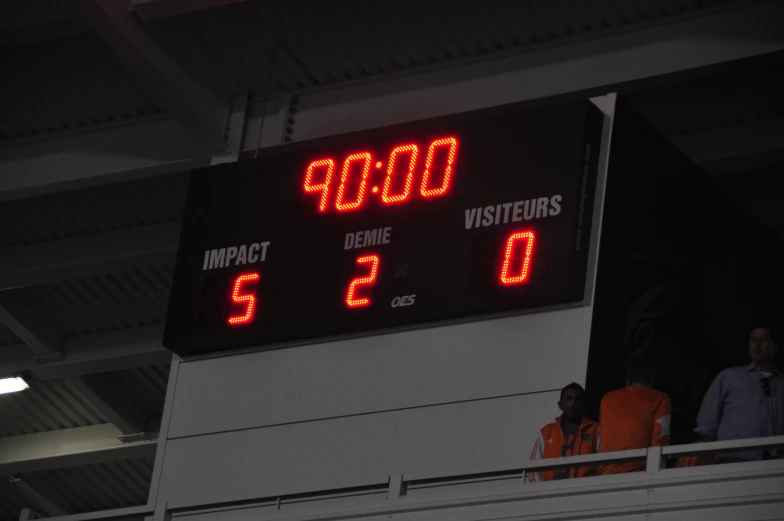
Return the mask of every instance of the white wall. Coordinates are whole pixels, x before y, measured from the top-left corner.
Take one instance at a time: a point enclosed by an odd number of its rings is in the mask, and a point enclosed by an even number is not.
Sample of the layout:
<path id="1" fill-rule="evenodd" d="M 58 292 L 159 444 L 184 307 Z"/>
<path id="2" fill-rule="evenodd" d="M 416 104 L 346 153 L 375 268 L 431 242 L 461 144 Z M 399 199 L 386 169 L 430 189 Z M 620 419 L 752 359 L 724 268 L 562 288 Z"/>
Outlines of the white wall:
<path id="1" fill-rule="evenodd" d="M 587 361 L 587 335 L 591 318 L 590 309 L 581 306 L 576 308 L 397 333 L 191 362 L 181 363 L 169 433 L 171 438 L 324 419 L 554 390 L 571 381 L 584 381 Z"/>
<path id="2" fill-rule="evenodd" d="M 558 392 L 546 392 L 510 397 L 404 409 L 371 414 L 236 431 L 172 440 L 167 444 L 160 494 L 165 496 L 169 508 L 247 500 L 316 491 L 387 483 L 390 475 L 419 472 L 462 473 L 478 467 L 508 464 L 509 461 L 523 461 L 528 458 L 536 429 L 553 419 Z"/>

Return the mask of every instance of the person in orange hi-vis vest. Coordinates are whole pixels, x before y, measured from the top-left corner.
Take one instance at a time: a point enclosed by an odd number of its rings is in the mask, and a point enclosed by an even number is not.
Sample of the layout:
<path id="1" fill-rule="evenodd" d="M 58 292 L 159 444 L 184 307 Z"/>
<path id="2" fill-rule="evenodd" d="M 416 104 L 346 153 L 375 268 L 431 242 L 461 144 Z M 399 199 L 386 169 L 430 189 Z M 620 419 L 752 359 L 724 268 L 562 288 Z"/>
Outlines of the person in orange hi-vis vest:
<path id="1" fill-rule="evenodd" d="M 601 401 L 599 419 L 602 436 L 600 441 L 599 452 L 603 453 L 668 445 L 670 440 L 671 400 L 667 395 L 652 388 L 653 374 L 649 368 L 638 360 L 629 360 L 626 369 L 626 387 L 607 393 Z M 600 465 L 597 472 L 601 475 L 632 472 L 645 469 L 645 461 L 614 464 Z"/>
<path id="2" fill-rule="evenodd" d="M 586 418 L 584 414 L 585 391 L 578 383 L 571 383 L 562 389 L 558 406 L 562 413 L 554 422 L 543 427 L 535 443 L 530 457 L 531 461 L 557 457 L 596 453 L 599 439 L 599 427 L 597 423 Z M 531 482 L 545 481 L 589 476 L 595 474 L 595 469 L 590 467 L 577 467 L 572 468 L 539 472 L 531 472 L 526 474 L 526 481 Z"/>

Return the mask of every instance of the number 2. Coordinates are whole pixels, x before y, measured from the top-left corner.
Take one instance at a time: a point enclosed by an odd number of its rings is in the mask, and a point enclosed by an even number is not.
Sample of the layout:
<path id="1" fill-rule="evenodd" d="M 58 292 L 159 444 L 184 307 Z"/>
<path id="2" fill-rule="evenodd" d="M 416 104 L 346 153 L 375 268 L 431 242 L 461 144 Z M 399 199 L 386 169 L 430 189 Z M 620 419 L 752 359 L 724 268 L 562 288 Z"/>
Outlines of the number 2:
<path id="1" fill-rule="evenodd" d="M 380 260 L 378 255 L 364 255 L 357 258 L 357 264 L 371 264 L 369 276 L 354 278 L 349 285 L 345 301 L 349 307 L 360 307 L 369 305 L 371 301 L 369 297 L 355 298 L 355 293 L 358 286 L 369 284 L 373 284 L 376 280 L 378 268 Z"/>
<path id="2" fill-rule="evenodd" d="M 243 314 L 228 317 L 228 323 L 233 326 L 247 324 L 252 322 L 255 314 L 256 302 L 255 292 L 241 295 L 242 287 L 246 282 L 252 282 L 257 281 L 261 278 L 259 273 L 249 273 L 238 276 L 234 281 L 232 295 L 232 301 L 237 304 L 245 304 L 245 310 Z"/>

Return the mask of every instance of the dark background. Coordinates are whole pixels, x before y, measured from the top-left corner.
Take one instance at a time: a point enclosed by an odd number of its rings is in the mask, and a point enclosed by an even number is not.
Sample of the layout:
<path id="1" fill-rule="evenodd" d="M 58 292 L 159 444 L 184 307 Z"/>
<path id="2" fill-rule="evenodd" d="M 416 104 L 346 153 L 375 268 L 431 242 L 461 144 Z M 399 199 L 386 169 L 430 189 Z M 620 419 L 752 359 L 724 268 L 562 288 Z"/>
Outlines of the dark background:
<path id="1" fill-rule="evenodd" d="M 600 401 L 604 393 L 624 386 L 624 364 L 629 356 L 639 356 L 657 371 L 656 388 L 668 394 L 673 402 L 673 444 L 689 442 L 703 395 L 717 373 L 724 368 L 748 363 L 748 330 L 763 323 L 779 330 L 784 310 L 781 299 L 784 283 L 781 271 L 784 251 L 781 241 L 692 163 L 625 103 L 621 97 L 616 111 L 606 193 L 586 387 L 588 415 L 596 420 Z"/>

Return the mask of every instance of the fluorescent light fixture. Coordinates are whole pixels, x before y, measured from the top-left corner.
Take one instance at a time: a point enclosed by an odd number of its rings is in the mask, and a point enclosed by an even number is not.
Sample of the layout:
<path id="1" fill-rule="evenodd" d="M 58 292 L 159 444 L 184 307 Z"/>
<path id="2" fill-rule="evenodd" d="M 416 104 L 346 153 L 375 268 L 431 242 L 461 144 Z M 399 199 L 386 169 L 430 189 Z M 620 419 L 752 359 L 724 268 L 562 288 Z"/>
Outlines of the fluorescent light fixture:
<path id="1" fill-rule="evenodd" d="M 0 379 L 0 394 L 5 394 L 9 393 L 18 392 L 29 388 L 29 386 L 22 377 L 11 377 L 9 378 L 4 378 Z"/>

